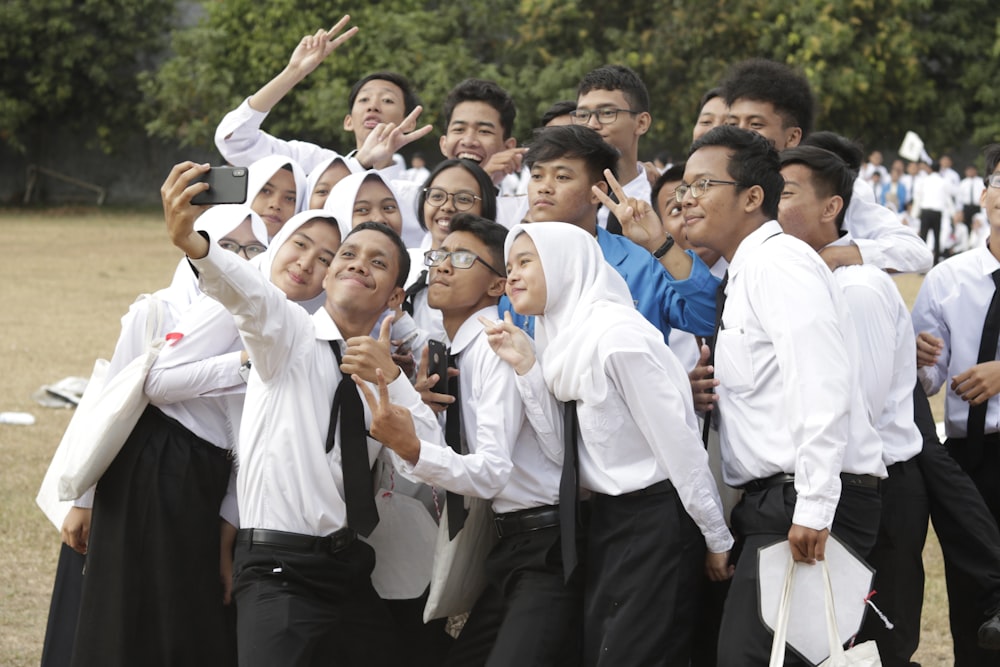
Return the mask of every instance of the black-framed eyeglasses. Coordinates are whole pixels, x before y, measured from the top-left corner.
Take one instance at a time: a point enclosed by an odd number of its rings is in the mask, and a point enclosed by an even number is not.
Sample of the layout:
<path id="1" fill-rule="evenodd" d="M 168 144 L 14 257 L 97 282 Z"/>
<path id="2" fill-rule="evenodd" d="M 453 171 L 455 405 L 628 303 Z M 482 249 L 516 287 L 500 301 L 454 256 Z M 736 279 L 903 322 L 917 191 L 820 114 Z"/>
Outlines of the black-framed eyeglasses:
<path id="1" fill-rule="evenodd" d="M 217 244 L 225 250 L 238 254 L 242 251 L 248 259 L 250 259 L 261 254 L 267 250 L 266 246 L 258 242 L 254 242 L 244 245 L 239 244 L 233 240 L 223 238 Z"/>
<path id="2" fill-rule="evenodd" d="M 603 107 L 592 111 L 579 109 L 569 112 L 572 122 L 579 125 L 586 125 L 589 121 L 591 116 L 595 116 L 601 125 L 607 125 L 615 122 L 620 112 L 628 113 L 634 115 L 641 113 L 640 111 L 611 107 Z"/>
<path id="3" fill-rule="evenodd" d="M 734 181 L 721 180 L 706 178 L 702 178 L 690 184 L 681 184 L 675 190 L 674 195 L 675 199 L 678 203 L 682 203 L 685 196 L 690 192 L 692 198 L 697 199 L 706 193 L 711 185 L 731 185 L 741 187 L 741 183 Z"/>
<path id="4" fill-rule="evenodd" d="M 498 276 L 503 277 L 507 277 L 473 252 L 465 250 L 449 251 L 441 249 L 434 249 L 424 252 L 424 262 L 426 266 L 435 267 L 443 263 L 446 259 L 450 258 L 451 264 L 455 269 L 467 269 L 473 266 L 476 261 L 480 262 Z"/>
<path id="5" fill-rule="evenodd" d="M 426 198 L 426 202 L 435 207 L 442 207 L 451 197 L 455 209 L 461 211 L 466 211 L 471 209 L 475 204 L 477 200 L 481 200 L 482 198 L 469 191 L 462 191 L 451 193 L 441 188 L 436 187 L 424 188 Z"/>
<path id="6" fill-rule="evenodd" d="M 1000 188 L 1000 173 L 995 173 L 988 176 L 985 180 L 988 187 Z"/>

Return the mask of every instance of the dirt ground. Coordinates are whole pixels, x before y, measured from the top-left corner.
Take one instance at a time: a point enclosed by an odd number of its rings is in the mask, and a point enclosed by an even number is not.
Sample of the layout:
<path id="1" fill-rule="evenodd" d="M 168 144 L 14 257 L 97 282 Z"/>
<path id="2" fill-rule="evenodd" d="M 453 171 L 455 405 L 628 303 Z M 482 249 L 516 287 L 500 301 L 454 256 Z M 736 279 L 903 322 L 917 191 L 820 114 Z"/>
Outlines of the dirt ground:
<path id="1" fill-rule="evenodd" d="M 41 386 L 68 376 L 88 376 L 96 358 L 110 356 L 119 331 L 119 319 L 137 295 L 166 286 L 180 256 L 167 239 L 161 215 L 154 211 L 115 211 L 81 208 L 38 211 L 0 210 L 4 255 L 0 272 L 0 411 L 30 412 L 37 420 L 33 426 L 0 425 L 0 554 L 0 580 L 7 582 L 0 596 L 0 665 L 19 667 L 39 664 L 59 543 L 58 533 L 35 505 L 34 498 L 50 458 L 71 415 L 69 411 L 40 407 L 30 397 Z M 926 667 L 952 664 L 940 551 L 932 533 L 924 554 L 927 579 L 921 647 L 914 659 Z M 896 281 L 910 304 L 919 286 L 920 276 L 899 276 Z M 932 402 L 940 415 L 941 399 Z"/>

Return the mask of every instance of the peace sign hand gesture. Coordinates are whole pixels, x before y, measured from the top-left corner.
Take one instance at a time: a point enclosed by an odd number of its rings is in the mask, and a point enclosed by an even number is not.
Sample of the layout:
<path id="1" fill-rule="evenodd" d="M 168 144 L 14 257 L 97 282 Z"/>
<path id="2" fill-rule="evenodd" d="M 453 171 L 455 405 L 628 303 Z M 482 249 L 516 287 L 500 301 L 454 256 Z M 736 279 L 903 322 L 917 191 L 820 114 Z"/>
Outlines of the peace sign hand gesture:
<path id="1" fill-rule="evenodd" d="M 618 201 L 616 202 L 598 186 L 592 186 L 592 191 L 599 199 L 615 216 L 621 224 L 624 235 L 630 240 L 652 252 L 661 246 L 666 234 L 661 221 L 652 207 L 647 201 L 627 196 L 622 187 L 610 170 L 605 170 L 604 175 Z"/>

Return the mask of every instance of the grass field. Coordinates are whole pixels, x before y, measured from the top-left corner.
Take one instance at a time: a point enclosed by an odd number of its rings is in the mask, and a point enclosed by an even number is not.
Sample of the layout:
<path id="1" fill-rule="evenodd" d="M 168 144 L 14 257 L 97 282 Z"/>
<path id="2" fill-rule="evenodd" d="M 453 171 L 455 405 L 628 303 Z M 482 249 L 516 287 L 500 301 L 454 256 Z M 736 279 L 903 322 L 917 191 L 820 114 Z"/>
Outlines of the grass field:
<path id="1" fill-rule="evenodd" d="M 0 554 L 0 580 L 8 582 L 0 595 L 0 665 L 11 667 L 34 666 L 39 664 L 59 541 L 57 532 L 35 505 L 34 498 L 50 458 L 71 416 L 69 411 L 41 408 L 29 398 L 39 387 L 70 375 L 89 376 L 95 358 L 110 356 L 119 332 L 119 319 L 137 295 L 167 285 L 179 256 L 167 239 L 161 216 L 157 212 L 113 211 L 85 208 L 38 211 L 0 211 L 0 233 L 5 242 L 0 274 L 0 411 L 26 411 L 38 419 L 33 426 L 0 425 Z M 927 577 L 921 647 L 915 659 L 926 667 L 952 664 L 940 551 L 932 533 L 924 554 Z M 911 305 L 921 277 L 906 275 L 895 280 Z M 940 417 L 941 399 L 931 401 Z"/>

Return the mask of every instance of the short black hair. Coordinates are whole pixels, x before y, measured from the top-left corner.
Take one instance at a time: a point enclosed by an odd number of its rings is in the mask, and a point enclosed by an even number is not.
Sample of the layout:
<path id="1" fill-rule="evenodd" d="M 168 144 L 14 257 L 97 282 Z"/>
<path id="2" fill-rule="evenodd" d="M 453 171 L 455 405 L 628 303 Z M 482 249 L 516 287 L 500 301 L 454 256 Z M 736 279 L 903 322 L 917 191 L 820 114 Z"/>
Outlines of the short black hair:
<path id="1" fill-rule="evenodd" d="M 662 213 L 657 210 L 657 201 L 660 193 L 664 185 L 669 182 L 679 181 L 683 181 L 683 178 L 686 162 L 681 162 L 672 165 L 661 173 L 651 188 L 650 203 L 654 210 L 656 210 L 658 215 Z"/>
<path id="2" fill-rule="evenodd" d="M 404 287 L 410 271 L 410 259 L 408 249 L 400 237 L 392 228 L 385 224 L 380 222 L 366 221 L 352 228 L 345 238 L 342 241 L 342 245 L 348 239 L 356 233 L 368 230 L 379 232 L 389 237 L 396 246 L 399 263 L 399 268 L 395 285 L 400 288 Z"/>
<path id="3" fill-rule="evenodd" d="M 726 104 L 731 106 L 738 100 L 742 99 L 770 103 L 783 121 L 784 128 L 799 127 L 804 139 L 812 131 L 815 105 L 809 82 L 803 74 L 782 63 L 760 58 L 754 58 L 737 63 L 731 67 L 721 85 Z"/>
<path id="4" fill-rule="evenodd" d="M 989 178 L 996 170 L 1000 162 L 1000 144 L 996 143 L 989 145 L 984 149 L 985 169 L 984 184 L 988 185 Z"/>
<path id="5" fill-rule="evenodd" d="M 451 117 L 458 104 L 465 102 L 483 102 L 494 108 L 498 112 L 505 140 L 511 137 L 516 119 L 516 107 L 513 99 L 509 93 L 495 82 L 481 79 L 470 78 L 461 82 L 449 92 L 443 106 L 443 116 L 446 128 L 450 125 Z"/>
<path id="6" fill-rule="evenodd" d="M 422 185 L 417 201 L 416 215 L 419 225 L 424 231 L 428 230 L 424 215 L 424 205 L 426 201 L 426 191 L 441 172 L 452 167 L 461 167 L 474 177 L 479 187 L 482 200 L 482 216 L 491 220 L 496 220 L 496 189 L 488 174 L 476 163 L 469 159 L 445 159 L 436 165 Z"/>
<path id="7" fill-rule="evenodd" d="M 584 76 L 578 85 L 577 92 L 577 98 L 593 90 L 622 91 L 632 111 L 641 112 L 648 112 L 650 104 L 648 91 L 644 83 L 637 73 L 629 67 L 621 65 L 606 65 L 593 70 Z"/>
<path id="8" fill-rule="evenodd" d="M 349 109 L 352 109 L 361 88 L 370 81 L 375 80 L 384 80 L 397 86 L 402 90 L 405 110 L 405 115 L 411 113 L 415 107 L 419 105 L 420 101 L 407 78 L 400 74 L 388 71 L 378 71 L 365 76 L 354 84 L 350 92 L 349 99 Z"/>
<path id="9" fill-rule="evenodd" d="M 546 162 L 561 158 L 578 158 L 583 160 L 586 164 L 589 175 L 594 183 L 604 179 L 604 169 L 610 169 L 617 177 L 617 162 L 620 154 L 615 148 L 603 140 L 599 134 L 589 127 L 578 125 L 567 125 L 536 129 L 531 143 L 523 159 L 530 170 L 535 163 Z"/>
<path id="10" fill-rule="evenodd" d="M 472 234 L 486 246 L 490 255 L 490 266 L 500 274 L 505 276 L 504 245 L 508 231 L 506 227 L 484 217 L 468 213 L 459 213 L 452 218 L 450 226 L 450 233 L 459 232 L 466 232 Z"/>
<path id="11" fill-rule="evenodd" d="M 701 97 L 698 108 L 699 113 L 706 103 L 715 98 L 722 96 L 722 91 L 721 87 L 714 87 L 709 90 Z"/>
<path id="12" fill-rule="evenodd" d="M 826 131 L 819 131 L 812 134 L 803 141 L 802 145 L 816 146 L 834 153 L 840 157 L 856 176 L 864 160 L 864 151 L 860 144 L 834 132 Z"/>
<path id="13" fill-rule="evenodd" d="M 727 172 L 731 178 L 739 183 L 737 190 L 746 189 L 753 186 L 760 186 L 764 192 L 762 211 L 769 219 L 776 219 L 778 206 L 785 182 L 780 173 L 780 164 L 777 151 L 771 142 L 760 134 L 729 125 L 722 125 L 712 129 L 693 143 L 688 156 L 705 147 L 718 146 L 729 149 Z"/>
<path id="14" fill-rule="evenodd" d="M 544 112 L 540 119 L 539 127 L 545 127 L 550 122 L 556 118 L 568 115 L 575 110 L 577 105 L 575 100 L 562 100 L 554 103 Z"/>
<path id="15" fill-rule="evenodd" d="M 786 149 L 779 154 L 781 166 L 799 164 L 808 168 L 811 174 L 810 182 L 819 197 L 828 197 L 839 195 L 843 201 L 843 206 L 836 220 L 838 230 L 842 230 L 847 209 L 851 201 L 855 176 L 847 163 L 836 153 L 814 145 L 805 145 Z"/>

